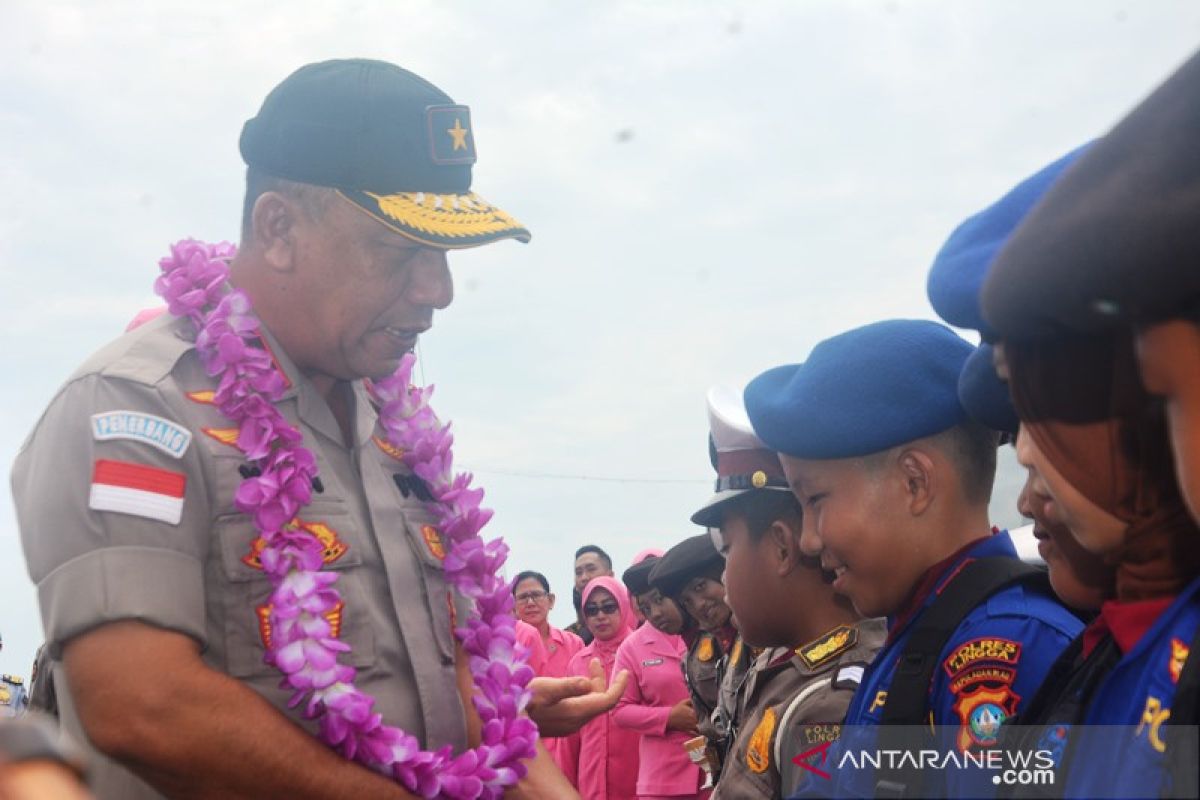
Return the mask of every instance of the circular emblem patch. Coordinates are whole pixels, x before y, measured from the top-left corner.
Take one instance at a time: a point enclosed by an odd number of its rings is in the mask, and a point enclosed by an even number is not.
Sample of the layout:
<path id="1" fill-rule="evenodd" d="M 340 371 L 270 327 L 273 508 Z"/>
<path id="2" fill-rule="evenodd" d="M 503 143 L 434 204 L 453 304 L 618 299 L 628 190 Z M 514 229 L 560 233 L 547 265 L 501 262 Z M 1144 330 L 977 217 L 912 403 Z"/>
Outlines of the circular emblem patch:
<path id="1" fill-rule="evenodd" d="M 993 703 L 984 703 L 971 710 L 969 722 L 972 737 L 976 743 L 983 745 L 990 745 L 995 744 L 1001 725 L 1007 716 L 1003 708 Z"/>

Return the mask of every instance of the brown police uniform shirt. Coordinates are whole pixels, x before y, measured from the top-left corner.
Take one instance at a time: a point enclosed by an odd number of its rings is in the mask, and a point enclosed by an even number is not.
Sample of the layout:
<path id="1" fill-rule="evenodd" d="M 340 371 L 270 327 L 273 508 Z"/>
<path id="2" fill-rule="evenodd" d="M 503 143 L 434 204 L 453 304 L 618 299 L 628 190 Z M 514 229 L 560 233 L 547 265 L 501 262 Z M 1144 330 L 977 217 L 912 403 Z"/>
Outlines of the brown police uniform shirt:
<path id="1" fill-rule="evenodd" d="M 686 681 L 697 718 L 699 733 L 713 741 L 717 738 L 712 719 L 713 713 L 718 706 L 719 694 L 718 664 L 722 655 L 720 645 L 715 636 L 701 630 L 692 642 L 687 651 L 683 666 Z"/>
<path id="2" fill-rule="evenodd" d="M 869 619 L 852 626 L 839 626 L 810 643 L 794 649 L 772 648 L 761 652 L 748 674 L 740 696 L 737 735 L 713 795 L 713 800 L 734 800 L 751 797 L 774 798 L 786 797 L 800 781 L 802 770 L 792 762 L 793 757 L 840 734 L 840 725 L 865 668 L 882 646 L 886 637 L 886 622 L 881 619 Z"/>
<path id="3" fill-rule="evenodd" d="M 719 685 L 717 706 L 712 716 L 712 725 L 722 760 L 726 758 L 736 736 L 741 708 L 740 697 L 759 653 L 757 649 L 746 646 L 739 635 L 734 641 L 727 656 L 722 658 L 718 664 Z"/>
<path id="4" fill-rule="evenodd" d="M 257 560 L 258 533 L 250 519 L 235 509 L 233 496 L 250 465 L 233 443 L 238 432 L 211 402 L 216 382 L 206 374 L 195 351 L 191 323 L 165 315 L 109 344 L 85 363 L 59 391 L 19 453 L 11 476 L 16 508 L 30 574 L 37 584 L 57 698 L 65 730 L 86 742 L 59 662 L 63 643 L 104 623 L 132 619 L 190 636 L 201 646 L 204 663 L 249 685 L 291 720 L 313 732 L 317 727 L 285 704 L 290 693 L 279 688 L 280 672 L 262 662 L 270 631 L 265 618 L 271 587 Z M 310 504 L 299 512 L 296 522 L 325 544 L 325 568 L 337 573 L 342 603 L 330 616 L 334 634 L 353 648 L 341 661 L 357 668 L 357 686 L 373 696 L 384 720 L 411 733 L 428 748 L 466 745 L 465 723 L 456 681 L 453 618 L 466 612 L 466 603 L 449 591 L 443 570 L 444 544 L 406 478 L 410 473 L 386 442 L 361 382 L 354 384 L 354 442 L 348 447 L 327 404 L 268 335 L 268 346 L 290 384 L 277 407 L 303 435 L 318 464 L 319 478 Z M 135 800 L 160 796 L 126 770 L 92 752 L 93 787 L 99 797 Z"/>

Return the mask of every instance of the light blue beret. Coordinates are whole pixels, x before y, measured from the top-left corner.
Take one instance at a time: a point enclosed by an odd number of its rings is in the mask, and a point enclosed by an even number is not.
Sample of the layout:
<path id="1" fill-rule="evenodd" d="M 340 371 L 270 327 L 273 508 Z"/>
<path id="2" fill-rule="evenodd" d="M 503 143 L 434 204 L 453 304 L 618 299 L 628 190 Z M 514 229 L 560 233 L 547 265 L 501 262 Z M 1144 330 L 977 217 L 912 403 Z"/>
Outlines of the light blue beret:
<path id="1" fill-rule="evenodd" d="M 887 320 L 854 329 L 818 343 L 805 363 L 773 368 L 753 379 L 744 392 L 745 405 L 756 435 L 771 449 L 795 457 L 820 460 L 846 458 L 871 454 L 944 431 L 968 418 L 958 398 L 958 382 L 964 364 L 975 348 L 944 325 L 926 320 Z"/>

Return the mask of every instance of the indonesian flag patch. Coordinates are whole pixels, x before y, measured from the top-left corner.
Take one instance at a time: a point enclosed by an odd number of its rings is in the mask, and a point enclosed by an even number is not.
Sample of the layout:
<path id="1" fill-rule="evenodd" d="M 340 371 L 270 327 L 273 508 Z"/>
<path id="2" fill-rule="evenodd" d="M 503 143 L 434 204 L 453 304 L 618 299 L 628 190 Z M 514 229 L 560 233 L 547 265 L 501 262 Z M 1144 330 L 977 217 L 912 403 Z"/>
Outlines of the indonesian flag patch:
<path id="1" fill-rule="evenodd" d="M 140 464 L 99 458 L 94 465 L 88 508 L 99 511 L 109 511 L 159 520 L 176 526 L 181 519 L 186 482 L 186 474 Z"/>

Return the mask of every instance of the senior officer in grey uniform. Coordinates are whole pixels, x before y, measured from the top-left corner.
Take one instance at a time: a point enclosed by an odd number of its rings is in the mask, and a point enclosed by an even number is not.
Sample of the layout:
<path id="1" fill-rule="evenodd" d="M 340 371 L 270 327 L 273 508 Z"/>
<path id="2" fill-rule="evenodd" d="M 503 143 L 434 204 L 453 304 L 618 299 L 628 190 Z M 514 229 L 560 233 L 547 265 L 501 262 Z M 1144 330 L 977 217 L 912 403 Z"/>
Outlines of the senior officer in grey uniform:
<path id="1" fill-rule="evenodd" d="M 715 494 L 692 517 L 693 522 L 711 529 L 715 548 L 725 557 L 724 585 L 741 639 L 757 653 L 735 695 L 733 739 L 713 798 L 786 797 L 802 777 L 794 758 L 838 737 L 843 717 L 863 673 L 887 636 L 883 619 L 865 619 L 831 589 L 832 576 L 821 570 L 818 560 L 804 555 L 800 549 L 802 511 L 791 491 L 777 456 L 754 435 L 739 392 L 716 386 L 708 392 L 708 413 L 718 476 Z"/>
<path id="2" fill-rule="evenodd" d="M 422 489 L 387 442 L 360 378 L 387 376 L 453 297 L 446 250 L 530 235 L 520 224 L 469 191 L 475 149 L 470 112 L 422 78 L 383 61 L 349 60 L 307 65 L 278 85 L 243 130 L 239 149 L 249 167 L 241 247 L 230 266 L 230 282 L 248 294 L 286 388 L 276 407 L 300 431 L 320 470 L 311 501 L 293 522 L 323 542 L 326 568 L 336 571 L 343 602 L 329 615 L 333 634 L 353 648 L 344 658 L 386 722 L 410 732 L 425 749 L 467 747 L 474 710 L 461 699 L 471 680 L 451 629 L 467 606 L 449 590 L 443 571 L 444 546 L 421 502 Z M 372 798 L 409 796 L 394 782 L 338 756 L 311 735 L 315 727 L 289 706 L 278 671 L 264 663 L 270 585 L 258 560 L 258 530 L 234 505 L 234 494 L 252 467 L 234 443 L 238 433 L 212 402 L 217 384 L 200 363 L 190 322 L 164 314 L 103 348 L 74 373 L 51 403 L 18 455 L 12 480 L 24 550 L 39 596 L 63 727 L 93 748 L 94 788 L 100 798 L 131 800 L 169 796 Z M 541 752 L 522 788 L 555 797 L 573 793 Z"/>
<path id="3" fill-rule="evenodd" d="M 23 679 L 18 676 L 7 674 L 0 674 L 0 718 L 6 717 L 11 718 L 23 714 L 27 706 L 28 694 Z M 0 652 L 3 648 L 3 641 L 0 637 Z"/>

